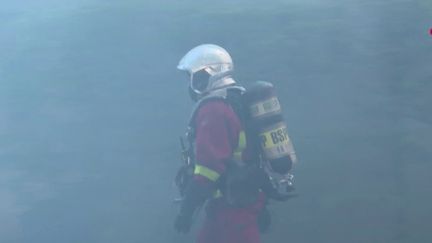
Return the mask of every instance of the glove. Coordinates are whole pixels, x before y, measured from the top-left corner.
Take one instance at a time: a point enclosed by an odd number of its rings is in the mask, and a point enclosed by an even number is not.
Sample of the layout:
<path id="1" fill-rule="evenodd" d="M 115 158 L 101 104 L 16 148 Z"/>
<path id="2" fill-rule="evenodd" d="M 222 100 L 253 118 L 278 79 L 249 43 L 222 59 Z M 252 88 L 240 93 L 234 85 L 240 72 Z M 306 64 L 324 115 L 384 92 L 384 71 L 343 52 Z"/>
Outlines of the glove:
<path id="1" fill-rule="evenodd" d="M 192 224 L 192 220 L 194 213 L 205 201 L 213 191 L 214 184 L 206 184 L 202 185 L 193 181 L 191 181 L 188 186 L 186 190 L 184 199 L 181 204 L 180 209 L 180 213 L 176 218 L 174 223 L 174 227 L 178 232 L 183 233 L 188 233 L 190 229 Z"/>
<path id="2" fill-rule="evenodd" d="M 192 217 L 189 215 L 182 214 L 180 213 L 176 218 L 174 223 L 174 227 L 178 233 L 188 233 L 190 230 L 192 223 Z"/>

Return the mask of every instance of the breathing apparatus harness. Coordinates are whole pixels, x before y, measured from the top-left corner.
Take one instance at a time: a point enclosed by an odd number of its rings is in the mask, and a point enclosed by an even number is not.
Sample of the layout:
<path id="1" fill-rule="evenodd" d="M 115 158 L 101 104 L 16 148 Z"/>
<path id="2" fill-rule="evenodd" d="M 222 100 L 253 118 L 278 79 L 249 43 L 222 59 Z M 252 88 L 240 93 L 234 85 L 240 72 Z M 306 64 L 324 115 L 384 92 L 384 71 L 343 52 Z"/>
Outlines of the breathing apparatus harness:
<path id="1" fill-rule="evenodd" d="M 253 136 L 252 143 L 247 146 L 253 146 L 254 155 L 253 164 L 263 170 L 271 183 L 271 198 L 278 200 L 285 200 L 294 196 L 290 193 L 294 190 L 293 181 L 294 176 L 290 172 L 292 165 L 296 160 L 294 149 L 288 135 L 286 125 L 283 118 L 278 98 L 271 83 L 259 81 L 255 83 L 246 91 L 243 87 L 233 85 L 215 91 L 201 99 L 196 104 L 191 117 L 186 135 L 187 141 L 187 146 L 182 136 L 180 137 L 181 153 L 183 164 L 179 169 L 175 178 L 175 183 L 180 193 L 180 198 L 174 200 L 180 202 L 185 195 L 186 187 L 193 177 L 195 167 L 194 152 L 195 129 L 193 121 L 197 111 L 202 105 L 210 101 L 221 100 L 230 105 L 239 118 L 244 127 L 247 136 Z"/>

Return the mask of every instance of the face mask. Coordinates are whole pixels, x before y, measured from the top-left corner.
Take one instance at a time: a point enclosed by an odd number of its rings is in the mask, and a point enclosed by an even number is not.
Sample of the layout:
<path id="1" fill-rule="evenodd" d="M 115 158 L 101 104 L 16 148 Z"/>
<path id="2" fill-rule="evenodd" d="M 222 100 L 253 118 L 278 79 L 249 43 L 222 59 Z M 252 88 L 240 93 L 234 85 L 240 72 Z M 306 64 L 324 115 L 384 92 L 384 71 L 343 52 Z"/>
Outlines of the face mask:
<path id="1" fill-rule="evenodd" d="M 201 93 L 205 92 L 209 82 L 210 75 L 204 70 L 200 70 L 200 71 L 193 73 L 190 78 L 191 78 L 191 88 L 197 92 L 197 93 Z"/>

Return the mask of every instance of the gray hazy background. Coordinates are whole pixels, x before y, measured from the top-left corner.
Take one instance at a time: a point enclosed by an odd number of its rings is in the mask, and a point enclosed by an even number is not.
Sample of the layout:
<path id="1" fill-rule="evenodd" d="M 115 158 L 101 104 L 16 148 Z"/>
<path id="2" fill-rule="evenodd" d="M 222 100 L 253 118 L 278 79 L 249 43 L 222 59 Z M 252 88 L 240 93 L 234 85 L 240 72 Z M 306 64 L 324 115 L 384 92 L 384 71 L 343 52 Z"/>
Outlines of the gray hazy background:
<path id="1" fill-rule="evenodd" d="M 171 202 L 177 191 L 171 185 L 179 160 L 178 136 L 182 134 L 192 105 L 187 96 L 187 82 L 184 74 L 176 71 L 177 62 L 191 48 L 203 42 L 223 45 L 232 55 L 236 66 L 236 79 L 245 85 L 256 80 L 269 80 L 277 86 L 300 163 L 295 170 L 299 198 L 285 203 L 272 203 L 274 221 L 272 231 L 263 237 L 264 242 L 431 242 L 432 194 L 432 37 L 427 32 L 432 26 L 432 0 L 277 0 L 273 1 L 243 0 L 198 1 L 114 0 L 0 0 L 0 243 L 87 242 L 91 243 L 174 242 L 191 242 L 195 233 L 180 237 L 171 227 L 178 208 Z"/>

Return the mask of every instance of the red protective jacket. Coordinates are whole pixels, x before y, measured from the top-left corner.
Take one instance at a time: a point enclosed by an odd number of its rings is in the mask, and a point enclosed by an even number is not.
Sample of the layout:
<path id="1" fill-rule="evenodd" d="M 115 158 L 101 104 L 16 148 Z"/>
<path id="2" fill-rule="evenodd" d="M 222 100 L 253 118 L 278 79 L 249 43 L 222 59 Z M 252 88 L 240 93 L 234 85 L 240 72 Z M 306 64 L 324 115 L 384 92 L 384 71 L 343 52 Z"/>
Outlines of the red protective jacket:
<path id="1" fill-rule="evenodd" d="M 195 145 L 196 163 L 206 167 L 220 174 L 224 173 L 226 169 L 226 163 L 232 159 L 233 153 L 237 147 L 239 142 L 239 137 L 242 127 L 240 120 L 231 107 L 222 100 L 210 100 L 212 101 L 207 101 L 199 107 L 192 122 L 195 124 Z M 196 179 L 205 183 L 206 179 L 204 175 L 196 174 Z"/>
<path id="2" fill-rule="evenodd" d="M 239 141 L 242 140 L 242 134 L 243 128 L 239 118 L 230 106 L 222 100 L 215 99 L 215 100 L 206 101 L 198 108 L 192 122 L 195 128 L 195 143 L 196 167 L 192 183 L 202 191 L 207 191 L 207 198 L 211 196 L 216 189 L 215 184 L 219 177 L 224 175 L 227 169 L 227 162 L 233 159 L 233 154 L 238 151 Z M 264 194 L 259 195 L 257 202 L 242 208 L 229 206 L 224 197 L 215 198 L 210 201 L 207 208 L 207 217 L 203 227 L 199 234 L 197 243 L 257 243 L 260 241 L 259 236 L 259 231 L 257 225 L 257 215 L 259 211 L 264 205 Z M 242 159 L 248 159 L 248 153 L 246 148 L 241 155 Z"/>

